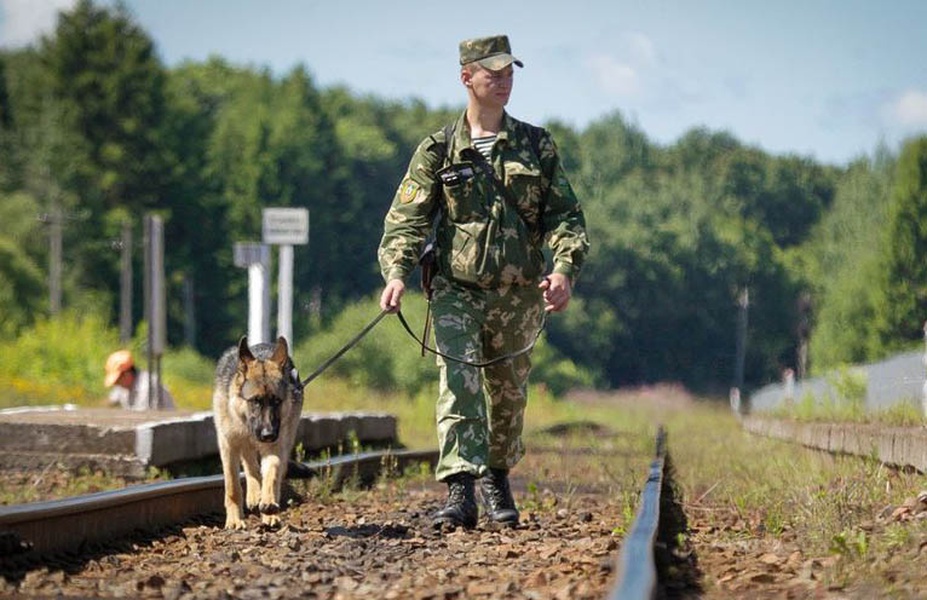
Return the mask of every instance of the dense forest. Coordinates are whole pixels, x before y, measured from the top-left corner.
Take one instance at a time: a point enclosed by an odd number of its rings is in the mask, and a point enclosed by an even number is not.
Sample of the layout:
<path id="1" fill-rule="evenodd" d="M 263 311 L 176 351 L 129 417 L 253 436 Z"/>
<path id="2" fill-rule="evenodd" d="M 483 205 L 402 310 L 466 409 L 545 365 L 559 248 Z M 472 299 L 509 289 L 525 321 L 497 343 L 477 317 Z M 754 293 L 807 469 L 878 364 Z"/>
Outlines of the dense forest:
<path id="1" fill-rule="evenodd" d="M 141 243 L 143 215 L 160 214 L 165 224 L 169 343 L 214 356 L 237 338 L 247 320 L 247 276 L 233 264 L 233 242 L 260 239 L 262 207 L 308 207 L 311 225 L 310 244 L 296 248 L 294 336 L 305 337 L 381 287 L 375 255 L 385 212 L 417 142 L 452 119 L 463 106 L 435 108 L 413 98 L 398 103 L 315 85 L 309 64 L 278 77 L 266 70 L 231 65 L 220 58 L 166 68 L 149 36 L 123 7 L 108 8 L 84 0 L 60 16 L 55 31 L 34 47 L 0 53 L 0 332 L 13 338 L 59 307 L 49 301 L 51 231 L 60 228 L 64 260 L 60 281 L 61 307 L 119 321 L 121 230 L 131 227 L 137 280 L 132 322 L 142 319 Z M 546 340 L 560 355 L 592 373 L 601 387 L 675 380 L 696 389 L 726 390 L 741 370 L 749 387 L 778 378 L 786 366 L 805 374 L 847 363 L 876 359 L 921 341 L 927 306 L 927 138 L 913 138 L 896 150 L 881 147 L 847 165 L 825 165 L 797 155 L 775 156 L 743 144 L 729 134 L 695 126 L 671 145 L 658 146 L 616 110 L 578 131 L 557 122 L 543 124 L 552 132 L 586 213 L 592 249 L 569 311 L 551 320 Z"/>

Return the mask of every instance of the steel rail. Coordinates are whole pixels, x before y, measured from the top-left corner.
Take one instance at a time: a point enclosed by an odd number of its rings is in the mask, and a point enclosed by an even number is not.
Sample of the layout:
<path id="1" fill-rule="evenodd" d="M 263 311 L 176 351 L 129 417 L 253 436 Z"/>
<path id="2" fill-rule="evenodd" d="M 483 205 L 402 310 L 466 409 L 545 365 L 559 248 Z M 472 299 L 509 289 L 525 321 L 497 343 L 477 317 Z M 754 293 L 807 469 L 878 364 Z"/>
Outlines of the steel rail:
<path id="1" fill-rule="evenodd" d="M 641 493 L 641 500 L 630 532 L 624 539 L 618 559 L 617 582 L 609 596 L 609 600 L 638 600 L 651 599 L 657 596 L 658 582 L 654 551 L 660 522 L 660 509 L 666 452 L 666 430 L 660 425 L 656 437 L 656 448 L 655 457 L 651 463 L 647 480 Z"/>
<path id="2" fill-rule="evenodd" d="M 95 493 L 64 499 L 0 507 L 0 559 L 16 555 L 36 556 L 78 551 L 87 546 L 182 523 L 199 516 L 220 513 L 223 509 L 224 484 L 222 474 L 138 485 L 118 490 Z M 306 463 L 290 463 L 287 477 L 296 478 L 331 476 L 336 487 L 353 478 L 363 481 L 372 481 L 382 471 L 403 470 L 407 465 L 424 462 L 434 465 L 437 460 L 437 451 L 384 450 L 352 454 Z"/>

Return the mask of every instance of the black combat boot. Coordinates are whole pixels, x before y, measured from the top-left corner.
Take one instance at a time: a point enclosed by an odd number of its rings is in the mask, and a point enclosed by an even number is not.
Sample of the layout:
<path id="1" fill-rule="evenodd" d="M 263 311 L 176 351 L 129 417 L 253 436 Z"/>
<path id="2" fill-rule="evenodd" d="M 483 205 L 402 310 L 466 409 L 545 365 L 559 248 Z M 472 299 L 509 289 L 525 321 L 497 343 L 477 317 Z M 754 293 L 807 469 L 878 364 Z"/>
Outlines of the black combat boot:
<path id="1" fill-rule="evenodd" d="M 504 469 L 492 469 L 481 479 L 481 490 L 483 499 L 488 507 L 488 515 L 491 521 L 513 527 L 517 525 L 519 520 L 519 514 L 508 482 L 508 471 Z"/>
<path id="2" fill-rule="evenodd" d="M 467 473 L 457 473 L 443 480 L 448 484 L 448 498 L 445 506 L 434 515 L 433 524 L 437 529 L 443 526 L 473 528 L 477 525 L 478 509 L 475 498 L 474 477 Z"/>

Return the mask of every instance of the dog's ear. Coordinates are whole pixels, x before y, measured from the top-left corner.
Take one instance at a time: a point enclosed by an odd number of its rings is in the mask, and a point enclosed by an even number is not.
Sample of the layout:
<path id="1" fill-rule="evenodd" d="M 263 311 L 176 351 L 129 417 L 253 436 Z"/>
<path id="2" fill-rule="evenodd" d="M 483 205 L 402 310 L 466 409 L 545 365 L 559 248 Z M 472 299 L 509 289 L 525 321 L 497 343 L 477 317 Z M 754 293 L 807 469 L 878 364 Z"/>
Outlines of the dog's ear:
<path id="1" fill-rule="evenodd" d="M 243 336 L 240 340 L 238 346 L 239 360 L 239 364 L 243 364 L 247 365 L 253 362 L 256 359 L 250 350 L 247 339 L 247 336 Z"/>
<path id="2" fill-rule="evenodd" d="M 271 360 L 277 364 L 283 369 L 286 365 L 289 357 L 287 340 L 283 336 L 279 336 L 277 340 Z"/>

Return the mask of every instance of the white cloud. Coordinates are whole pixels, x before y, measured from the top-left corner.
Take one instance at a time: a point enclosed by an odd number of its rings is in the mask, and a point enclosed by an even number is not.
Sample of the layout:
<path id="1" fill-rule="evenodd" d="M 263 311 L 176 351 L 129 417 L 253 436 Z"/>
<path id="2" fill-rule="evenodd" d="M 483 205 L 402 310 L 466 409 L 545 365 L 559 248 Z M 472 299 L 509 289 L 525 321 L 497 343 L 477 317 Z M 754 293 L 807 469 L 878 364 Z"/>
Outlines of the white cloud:
<path id="1" fill-rule="evenodd" d="M 51 32 L 56 24 L 57 13 L 62 10 L 68 10 L 75 4 L 76 0 L 0 0 L 0 47 L 17 47 L 24 46 L 37 42 L 40 36 Z"/>
<path id="2" fill-rule="evenodd" d="M 906 127 L 922 127 L 927 126 L 927 93 L 915 90 L 910 90 L 904 93 L 890 104 L 888 108 L 888 116 L 894 122 Z"/>
<path id="3" fill-rule="evenodd" d="M 657 54 L 654 44 L 648 36 L 639 32 L 622 32 L 616 38 L 612 38 L 607 44 L 610 48 L 591 55 L 586 59 L 586 65 L 591 70 L 598 87 L 608 94 L 624 98 L 640 95 L 644 93 L 644 76 L 647 71 L 652 71 L 657 62 Z"/>
<path id="4" fill-rule="evenodd" d="M 624 97 L 637 95 L 641 90 L 640 78 L 636 70 L 631 66 L 618 60 L 610 55 L 599 54 L 589 57 L 586 62 L 591 70 L 599 87 L 611 94 Z"/>
<path id="5" fill-rule="evenodd" d="M 651 39 L 645 34 L 638 32 L 632 32 L 624 35 L 624 42 L 628 49 L 630 55 L 631 61 L 637 64 L 646 66 L 655 64 L 657 60 L 657 54 L 655 46 Z"/>

